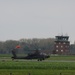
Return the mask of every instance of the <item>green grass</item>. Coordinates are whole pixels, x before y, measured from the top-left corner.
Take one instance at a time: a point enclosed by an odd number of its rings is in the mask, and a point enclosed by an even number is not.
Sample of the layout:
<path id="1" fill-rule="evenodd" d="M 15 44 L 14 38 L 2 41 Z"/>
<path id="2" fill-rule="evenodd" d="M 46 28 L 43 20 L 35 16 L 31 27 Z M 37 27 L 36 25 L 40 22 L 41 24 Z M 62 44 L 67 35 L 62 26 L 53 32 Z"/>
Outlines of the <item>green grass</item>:
<path id="1" fill-rule="evenodd" d="M 0 70 L 0 75 L 10 75 L 8 74 L 12 73 L 12 75 L 29 75 L 29 73 L 32 75 L 60 75 L 60 73 L 63 75 L 75 75 L 75 70 L 41 70 L 37 69 L 37 70 L 32 69 L 24 70 L 26 69 L 20 70 L 11 70 L 3 69 L 5 70 Z"/>
<path id="2" fill-rule="evenodd" d="M 47 59 L 50 60 L 66 60 L 75 61 L 75 56 L 71 55 L 67 56 L 63 56 L 59 55 L 60 56 L 52 56 L 49 58 Z"/>
<path id="3" fill-rule="evenodd" d="M 1 57 L 0 64 L 0 75 L 10 75 L 10 73 L 13 73 L 13 75 L 28 75 L 30 73 L 32 75 L 60 75 L 60 73 L 63 75 L 75 75 L 75 62 L 51 62 L 49 61 L 51 60 L 61 60 L 59 61 L 64 60 L 69 61 L 67 60 L 71 61 L 75 61 L 75 56 L 53 56 L 49 58 L 49 60 L 48 58 L 49 62 L 45 61 L 26 61 L 22 60 L 24 61 L 19 60 L 11 61 L 10 57 Z M 3 58 L 5 59 L 2 59 Z"/>
<path id="4" fill-rule="evenodd" d="M 11 62 L 9 61 L 10 62 L 4 61 L 2 62 L 0 62 L 0 69 L 37 69 L 41 70 L 41 69 L 45 70 L 49 69 L 50 70 L 67 70 L 65 69 L 70 70 L 75 70 L 75 62 L 40 62 L 34 61 L 28 62 L 30 61 L 16 61 L 18 62 L 12 61 Z"/>
<path id="5" fill-rule="evenodd" d="M 38 61 L 34 62 L 33 61 L 31 62 L 28 61 L 24 62 L 20 62 L 22 61 L 17 62 L 11 61 L 12 62 L 8 62 L 4 61 L 6 62 L 0 62 L 0 75 L 9 75 L 11 73 L 14 75 L 28 75 L 30 73 L 32 75 L 60 75 L 61 72 L 62 74 L 63 75 L 75 75 L 75 63 L 73 62 L 36 62 Z"/>
<path id="6" fill-rule="evenodd" d="M 34 61 L 28 62 L 30 61 L 26 61 L 16 60 L 16 63 L 15 61 L 11 61 L 11 58 L 9 57 L 0 57 L 0 62 L 1 60 L 0 65 L 0 69 L 7 69 L 5 68 L 11 69 L 9 68 L 15 69 L 13 68 L 17 69 L 21 68 L 25 69 L 29 68 L 28 69 L 32 68 L 35 69 L 39 69 L 37 68 L 42 69 L 56 69 L 56 68 L 60 69 L 64 68 L 65 69 L 70 69 L 68 68 L 73 69 L 75 69 L 75 63 L 73 62 L 44 62 L 46 61 L 39 62 L 35 61 L 34 63 Z M 53 60 L 58 60 L 56 61 L 60 60 L 61 61 L 62 60 L 69 61 L 67 60 L 71 61 L 75 61 L 75 56 L 52 56 L 48 59 L 46 59 L 50 61 Z M 62 67 L 62 65 L 63 65 L 63 66 Z M 13 66 L 13 67 L 12 68 L 12 66 Z"/>

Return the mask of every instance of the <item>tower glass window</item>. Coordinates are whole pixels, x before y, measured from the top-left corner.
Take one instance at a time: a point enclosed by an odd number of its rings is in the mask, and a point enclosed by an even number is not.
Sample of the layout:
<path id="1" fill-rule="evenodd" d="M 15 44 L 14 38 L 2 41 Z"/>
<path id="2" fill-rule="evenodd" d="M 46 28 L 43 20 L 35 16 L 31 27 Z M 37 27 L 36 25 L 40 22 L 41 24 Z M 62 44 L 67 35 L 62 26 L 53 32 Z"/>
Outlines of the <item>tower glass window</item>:
<path id="1" fill-rule="evenodd" d="M 69 50 L 70 42 L 68 41 L 69 37 L 70 36 L 56 36 L 55 44 L 56 42 L 55 47 L 55 49 L 58 54 L 63 54 L 61 53 L 66 54 L 68 53 L 66 52 L 70 52 L 65 50 Z"/>

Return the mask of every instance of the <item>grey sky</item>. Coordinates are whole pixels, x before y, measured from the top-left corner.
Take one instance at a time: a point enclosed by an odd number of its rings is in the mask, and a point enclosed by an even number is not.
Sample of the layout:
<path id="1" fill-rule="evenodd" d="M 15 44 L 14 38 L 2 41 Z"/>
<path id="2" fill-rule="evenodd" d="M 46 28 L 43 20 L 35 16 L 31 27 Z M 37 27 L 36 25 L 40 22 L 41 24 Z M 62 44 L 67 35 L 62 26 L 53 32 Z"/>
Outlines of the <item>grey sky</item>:
<path id="1" fill-rule="evenodd" d="M 74 34 L 75 30 L 75 0 L 0 0 L 0 40 L 3 41 L 12 39 L 13 40 L 18 40 L 22 38 L 49 38 L 49 37 L 53 38 L 57 35 L 61 34 L 63 32 L 64 35 L 67 34 L 70 36 L 70 41 L 73 42 L 74 42 L 75 38 L 75 32 Z"/>

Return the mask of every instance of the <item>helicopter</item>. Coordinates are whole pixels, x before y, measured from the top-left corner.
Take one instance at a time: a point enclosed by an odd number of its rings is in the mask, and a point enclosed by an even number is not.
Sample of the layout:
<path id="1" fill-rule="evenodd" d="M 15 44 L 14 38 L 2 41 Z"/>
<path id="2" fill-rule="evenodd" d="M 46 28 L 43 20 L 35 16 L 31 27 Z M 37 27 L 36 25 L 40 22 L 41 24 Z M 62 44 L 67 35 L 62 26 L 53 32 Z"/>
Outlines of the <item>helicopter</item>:
<path id="1" fill-rule="evenodd" d="M 14 55 L 10 58 L 12 58 L 12 60 L 17 59 L 28 59 L 26 60 L 33 59 L 37 59 L 39 61 L 46 60 L 44 59 L 51 57 L 45 53 L 41 53 L 39 50 L 35 50 L 35 52 L 30 54 L 27 54 L 27 56 L 17 56 L 16 53 L 16 49 L 20 48 L 20 46 L 18 46 L 14 49 L 12 49 L 12 54 Z"/>

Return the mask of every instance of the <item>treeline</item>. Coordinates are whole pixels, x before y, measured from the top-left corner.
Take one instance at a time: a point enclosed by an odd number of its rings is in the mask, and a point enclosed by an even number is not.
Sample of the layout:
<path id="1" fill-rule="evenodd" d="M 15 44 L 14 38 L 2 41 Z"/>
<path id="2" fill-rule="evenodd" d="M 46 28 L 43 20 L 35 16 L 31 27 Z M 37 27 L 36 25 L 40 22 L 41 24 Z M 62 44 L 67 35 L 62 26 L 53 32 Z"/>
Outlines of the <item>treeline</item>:
<path id="1" fill-rule="evenodd" d="M 16 51 L 19 53 L 25 53 L 35 50 L 48 50 L 52 51 L 54 46 L 54 41 L 55 39 L 54 38 L 40 39 L 35 38 L 33 39 L 21 39 L 17 41 L 15 40 L 8 40 L 4 42 L 2 40 L 0 43 L 0 54 L 11 54 L 12 49 L 13 49 L 18 45 L 20 45 L 22 47 L 18 50 Z"/>

